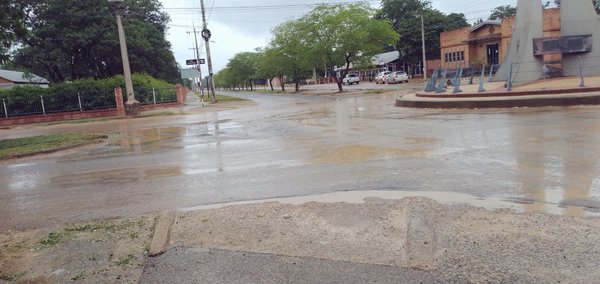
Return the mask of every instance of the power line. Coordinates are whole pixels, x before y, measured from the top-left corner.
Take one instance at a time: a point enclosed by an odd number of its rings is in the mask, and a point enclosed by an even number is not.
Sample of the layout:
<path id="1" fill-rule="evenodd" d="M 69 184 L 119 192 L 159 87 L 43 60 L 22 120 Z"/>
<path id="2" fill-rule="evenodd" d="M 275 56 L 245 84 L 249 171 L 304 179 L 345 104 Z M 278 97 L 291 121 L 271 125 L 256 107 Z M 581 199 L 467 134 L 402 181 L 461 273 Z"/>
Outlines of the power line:
<path id="1" fill-rule="evenodd" d="M 345 5 L 368 2 L 369 4 L 373 3 L 377 3 L 379 1 L 348 1 L 338 2 L 316 3 L 290 4 L 268 5 L 241 6 L 214 6 L 214 0 L 213 1 L 213 6 L 207 9 L 209 13 L 216 12 L 226 12 L 235 11 L 235 12 L 252 10 L 250 11 L 259 10 L 263 11 L 266 10 L 280 10 L 284 9 L 287 10 L 293 8 L 302 8 L 302 9 L 314 7 L 325 4 L 340 4 Z M 165 7 L 164 10 L 173 11 L 192 11 L 197 12 L 198 8 L 182 7 Z"/>

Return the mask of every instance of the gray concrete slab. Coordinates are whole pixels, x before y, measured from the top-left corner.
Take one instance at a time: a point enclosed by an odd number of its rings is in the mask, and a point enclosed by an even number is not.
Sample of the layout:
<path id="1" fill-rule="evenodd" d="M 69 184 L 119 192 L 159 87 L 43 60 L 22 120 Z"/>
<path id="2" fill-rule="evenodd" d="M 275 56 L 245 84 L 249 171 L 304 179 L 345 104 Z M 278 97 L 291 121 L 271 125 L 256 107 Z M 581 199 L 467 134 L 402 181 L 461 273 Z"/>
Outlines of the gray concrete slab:
<path id="1" fill-rule="evenodd" d="M 175 248 L 158 257 L 150 259 L 143 272 L 140 283 L 444 283 L 443 278 L 430 272 L 399 267 L 364 264 L 303 257 L 292 257 L 276 255 L 244 252 L 237 252 L 215 249 Z"/>

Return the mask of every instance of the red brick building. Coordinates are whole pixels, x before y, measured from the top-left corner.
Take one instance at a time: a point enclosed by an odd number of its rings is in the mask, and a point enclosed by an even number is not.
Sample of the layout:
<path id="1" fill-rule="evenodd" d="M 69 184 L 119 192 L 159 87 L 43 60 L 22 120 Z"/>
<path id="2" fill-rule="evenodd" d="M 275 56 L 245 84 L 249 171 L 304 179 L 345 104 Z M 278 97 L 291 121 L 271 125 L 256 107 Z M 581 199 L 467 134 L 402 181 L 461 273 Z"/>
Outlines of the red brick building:
<path id="1" fill-rule="evenodd" d="M 479 65 L 483 64 L 487 66 L 501 64 L 504 62 L 506 53 L 509 49 L 515 17 L 512 17 L 499 20 L 486 21 L 474 27 L 466 27 L 446 32 L 440 33 L 441 59 L 442 68 L 447 68 L 451 69 L 456 68 L 463 67 L 467 68 L 473 65 Z M 544 9 L 543 15 L 544 27 L 544 37 L 561 37 L 560 8 Z M 552 54 L 550 55 L 544 55 L 544 61 L 550 64 L 561 61 L 561 54 Z"/>

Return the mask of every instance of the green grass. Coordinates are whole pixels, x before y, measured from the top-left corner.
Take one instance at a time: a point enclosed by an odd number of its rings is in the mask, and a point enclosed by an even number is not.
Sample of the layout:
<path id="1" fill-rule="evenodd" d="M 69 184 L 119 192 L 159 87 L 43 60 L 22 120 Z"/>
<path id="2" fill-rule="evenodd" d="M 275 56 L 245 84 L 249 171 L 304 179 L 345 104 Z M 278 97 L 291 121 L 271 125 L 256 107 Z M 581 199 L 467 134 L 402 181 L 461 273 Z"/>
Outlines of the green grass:
<path id="1" fill-rule="evenodd" d="M 133 254 L 130 254 L 125 257 L 119 258 L 115 263 L 119 266 L 124 269 L 128 267 L 131 262 L 135 258 Z"/>
<path id="2" fill-rule="evenodd" d="M 40 239 L 40 244 L 41 244 L 45 246 L 53 246 L 59 243 L 62 238 L 64 234 L 61 232 L 51 232 L 50 234 L 41 240 Z"/>
<path id="3" fill-rule="evenodd" d="M 57 134 L 55 135 L 39 136 L 23 138 L 0 140 L 0 160 L 14 158 L 31 155 L 50 152 L 95 142 L 109 137 L 106 135 L 84 134 Z"/>
<path id="4" fill-rule="evenodd" d="M 222 95 L 217 94 L 216 97 L 217 101 L 219 102 L 223 102 L 240 101 L 246 101 L 245 99 L 241 98 L 228 96 Z"/>
<path id="5" fill-rule="evenodd" d="M 85 278 L 85 272 L 81 272 L 77 274 L 71 278 L 71 281 L 75 281 L 84 280 Z"/>
<path id="6" fill-rule="evenodd" d="M 8 273 L 0 271 L 0 280 L 2 280 L 11 282 L 15 282 L 19 280 L 25 273 L 25 272 L 12 273 Z"/>

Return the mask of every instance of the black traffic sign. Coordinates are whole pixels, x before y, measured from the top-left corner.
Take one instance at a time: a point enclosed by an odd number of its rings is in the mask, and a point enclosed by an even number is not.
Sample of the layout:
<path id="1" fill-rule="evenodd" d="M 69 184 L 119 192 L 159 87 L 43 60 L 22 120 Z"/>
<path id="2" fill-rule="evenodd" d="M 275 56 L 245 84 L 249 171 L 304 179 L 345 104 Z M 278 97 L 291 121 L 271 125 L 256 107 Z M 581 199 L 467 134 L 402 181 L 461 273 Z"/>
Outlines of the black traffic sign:
<path id="1" fill-rule="evenodd" d="M 197 65 L 198 63 L 198 60 L 196 59 L 189 59 L 191 60 L 186 60 L 186 65 Z M 205 59 L 199 59 L 200 63 L 199 64 L 205 64 Z"/>

